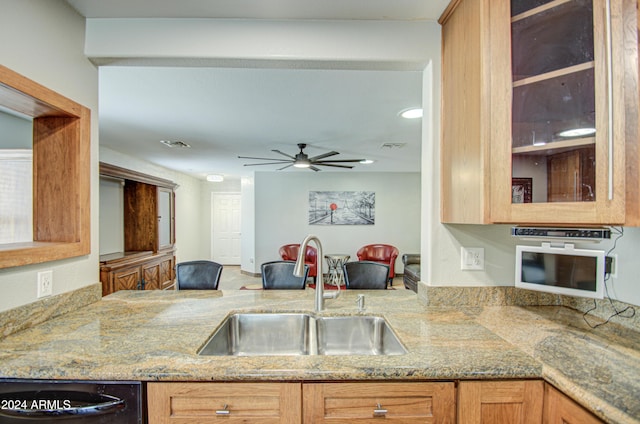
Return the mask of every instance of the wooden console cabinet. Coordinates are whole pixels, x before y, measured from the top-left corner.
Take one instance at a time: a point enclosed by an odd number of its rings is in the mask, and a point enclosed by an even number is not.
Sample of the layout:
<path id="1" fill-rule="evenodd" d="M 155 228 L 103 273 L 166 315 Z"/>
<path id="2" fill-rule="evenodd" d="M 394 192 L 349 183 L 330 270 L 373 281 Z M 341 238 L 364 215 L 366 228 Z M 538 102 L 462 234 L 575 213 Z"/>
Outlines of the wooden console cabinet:
<path id="1" fill-rule="evenodd" d="M 173 288 L 175 273 L 175 264 L 174 249 L 166 251 L 157 253 L 149 252 L 137 252 L 126 255 L 107 255 L 101 263 L 100 270 L 100 277 L 103 288 L 103 297 L 119 290 L 161 290 Z"/>
<path id="2" fill-rule="evenodd" d="M 178 186 L 171 181 L 108 164 L 100 163 L 100 176 L 122 182 L 123 209 L 122 214 L 124 247 L 122 252 L 100 255 L 100 276 L 103 287 L 103 296 L 119 290 L 158 290 L 172 288 L 175 276 L 175 196 L 174 191 Z"/>

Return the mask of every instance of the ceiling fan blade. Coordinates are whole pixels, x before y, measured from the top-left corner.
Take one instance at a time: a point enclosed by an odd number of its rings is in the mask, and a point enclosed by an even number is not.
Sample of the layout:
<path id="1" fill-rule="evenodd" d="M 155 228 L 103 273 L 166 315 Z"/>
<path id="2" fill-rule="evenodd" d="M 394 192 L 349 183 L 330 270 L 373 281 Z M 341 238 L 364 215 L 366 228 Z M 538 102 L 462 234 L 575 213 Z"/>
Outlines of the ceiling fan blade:
<path id="1" fill-rule="evenodd" d="M 320 171 L 322 170 L 314 166 L 311 166 L 308 168 L 316 172 Z"/>
<path id="2" fill-rule="evenodd" d="M 341 165 L 326 163 L 315 163 L 315 165 L 322 166 L 336 167 L 343 168 L 349 168 L 349 169 L 353 168 L 353 166 L 345 165 Z"/>
<path id="3" fill-rule="evenodd" d="M 345 159 L 343 160 L 337 160 L 317 161 L 313 161 L 312 163 L 318 164 L 335 163 L 359 162 L 365 159 Z"/>
<path id="4" fill-rule="evenodd" d="M 260 160 L 264 160 L 279 161 L 286 162 L 289 160 L 274 158 L 268 158 L 256 157 L 252 157 L 238 156 L 238 158 L 245 159 Z"/>
<path id="5" fill-rule="evenodd" d="M 285 156 L 291 159 L 295 160 L 295 157 L 280 151 L 281 150 L 273 150 L 271 151 Z"/>
<path id="6" fill-rule="evenodd" d="M 277 171 L 283 170 L 292 166 L 293 166 L 293 163 L 289 163 L 291 164 L 285 166 L 281 168 L 276 169 L 279 170 Z"/>
<path id="7" fill-rule="evenodd" d="M 244 164 L 244 166 L 252 166 L 271 165 L 282 165 L 282 164 L 290 162 L 291 161 L 281 161 L 277 162 L 268 162 L 262 163 L 248 164 Z M 290 166 L 292 165 L 287 165 Z"/>
<path id="8" fill-rule="evenodd" d="M 339 154 L 339 152 L 333 151 L 332 151 L 320 155 L 309 158 L 310 161 L 314 161 Z"/>

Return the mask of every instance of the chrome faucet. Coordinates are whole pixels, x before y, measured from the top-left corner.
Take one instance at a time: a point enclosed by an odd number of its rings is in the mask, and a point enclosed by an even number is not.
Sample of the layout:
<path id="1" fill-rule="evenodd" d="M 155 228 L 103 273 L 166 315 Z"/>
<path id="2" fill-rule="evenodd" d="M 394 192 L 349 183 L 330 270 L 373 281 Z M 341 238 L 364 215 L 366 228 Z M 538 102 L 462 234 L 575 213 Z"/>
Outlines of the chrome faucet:
<path id="1" fill-rule="evenodd" d="M 309 242 L 313 240 L 315 242 L 317 250 L 317 270 L 315 296 L 315 312 L 320 312 L 324 310 L 324 299 L 338 298 L 339 290 L 332 294 L 324 294 L 324 285 L 322 269 L 322 262 L 324 258 L 321 242 L 316 235 L 308 235 L 303 241 L 300 246 L 293 274 L 298 277 L 304 276 L 304 270 L 306 249 Z"/>

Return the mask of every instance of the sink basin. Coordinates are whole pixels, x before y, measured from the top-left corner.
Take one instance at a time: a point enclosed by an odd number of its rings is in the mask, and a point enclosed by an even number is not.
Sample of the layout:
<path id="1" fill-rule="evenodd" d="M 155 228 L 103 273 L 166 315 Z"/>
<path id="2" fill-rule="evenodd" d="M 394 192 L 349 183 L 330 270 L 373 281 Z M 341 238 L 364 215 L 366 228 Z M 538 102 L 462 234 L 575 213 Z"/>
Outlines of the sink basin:
<path id="1" fill-rule="evenodd" d="M 299 313 L 272 314 L 267 313 L 239 313 L 228 316 L 200 351 L 199 355 L 231 355 L 240 356 L 263 355 L 306 355 L 315 350 L 314 319 L 312 315 Z"/>
<path id="2" fill-rule="evenodd" d="M 394 355 L 407 353 L 405 349 L 385 319 L 381 317 L 371 316 L 351 316 L 347 317 L 323 317 L 317 320 L 318 348 L 318 354 L 327 355 Z"/>
<path id="3" fill-rule="evenodd" d="M 375 316 L 352 316 L 318 317 L 308 313 L 236 313 L 227 317 L 197 354 L 201 355 L 228 356 L 302 355 L 397 355 L 406 353 L 406 350 L 384 318 Z"/>

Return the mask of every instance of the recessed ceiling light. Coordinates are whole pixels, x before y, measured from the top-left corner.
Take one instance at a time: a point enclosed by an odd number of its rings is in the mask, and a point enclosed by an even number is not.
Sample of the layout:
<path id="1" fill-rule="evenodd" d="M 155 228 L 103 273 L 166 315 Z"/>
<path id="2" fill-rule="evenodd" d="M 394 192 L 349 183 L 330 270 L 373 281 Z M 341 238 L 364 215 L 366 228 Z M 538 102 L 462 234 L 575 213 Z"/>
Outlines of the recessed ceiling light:
<path id="1" fill-rule="evenodd" d="M 364 159 L 359 162 L 359 163 L 364 164 L 370 164 L 374 163 L 374 161 L 370 159 Z"/>
<path id="2" fill-rule="evenodd" d="M 220 182 L 224 181 L 224 179 L 223 175 L 217 174 L 210 174 L 205 178 L 210 182 Z"/>
<path id="3" fill-rule="evenodd" d="M 386 149 L 396 149 L 405 147 L 407 143 L 401 142 L 386 142 L 388 143 L 383 143 L 381 146 L 381 148 Z"/>
<path id="4" fill-rule="evenodd" d="M 410 108 L 412 109 L 407 109 L 400 112 L 400 116 L 407 119 L 411 119 L 422 118 L 423 114 L 423 109 L 421 108 Z"/>
<path id="5" fill-rule="evenodd" d="M 589 127 L 585 127 L 583 128 L 574 128 L 559 132 L 558 135 L 561 137 L 569 137 L 586 136 L 595 134 L 596 130 L 595 128 Z"/>

